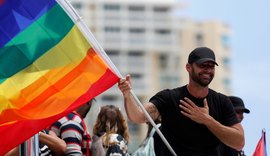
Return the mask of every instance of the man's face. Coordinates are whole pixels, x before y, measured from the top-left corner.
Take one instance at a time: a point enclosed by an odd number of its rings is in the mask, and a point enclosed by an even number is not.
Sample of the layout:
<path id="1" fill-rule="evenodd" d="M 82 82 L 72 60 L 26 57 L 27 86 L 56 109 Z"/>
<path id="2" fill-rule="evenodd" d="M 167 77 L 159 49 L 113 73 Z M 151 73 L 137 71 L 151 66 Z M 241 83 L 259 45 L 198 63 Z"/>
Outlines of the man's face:
<path id="1" fill-rule="evenodd" d="M 196 82 L 200 85 L 204 87 L 208 86 L 210 84 L 214 77 L 215 71 L 215 64 L 213 62 L 209 61 L 205 62 L 201 64 L 199 64 L 193 63 L 191 66 L 192 70 L 190 74 L 191 78 L 194 82 Z"/>
<path id="2" fill-rule="evenodd" d="M 244 114 L 243 110 L 236 110 L 236 114 L 239 121 L 240 121 L 241 123 L 244 118 L 243 112 Z"/>
<path id="3" fill-rule="evenodd" d="M 87 114 L 90 110 L 92 105 L 93 100 L 86 102 L 85 104 L 80 107 L 77 111 L 81 113 L 78 113 L 83 117 L 81 118 L 85 118 Z"/>

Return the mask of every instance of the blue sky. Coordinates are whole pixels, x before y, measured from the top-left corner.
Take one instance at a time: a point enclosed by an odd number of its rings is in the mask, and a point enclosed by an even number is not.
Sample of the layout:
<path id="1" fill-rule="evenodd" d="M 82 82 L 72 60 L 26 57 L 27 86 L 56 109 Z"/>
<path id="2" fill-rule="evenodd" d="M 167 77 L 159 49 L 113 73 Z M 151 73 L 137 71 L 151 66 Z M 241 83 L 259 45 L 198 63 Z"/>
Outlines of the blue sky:
<path id="1" fill-rule="evenodd" d="M 231 45 L 233 53 L 232 56 L 232 74 L 233 72 L 232 82 L 233 94 L 242 98 L 251 112 L 250 114 L 245 114 L 245 118 L 242 123 L 245 130 L 245 135 L 246 143 L 244 149 L 247 156 L 251 156 L 252 155 L 261 136 L 261 131 L 264 127 L 266 129 L 267 149 L 268 154 L 270 151 L 270 134 L 270 122 L 267 120 L 270 120 L 270 87 L 269 83 L 270 75 L 270 1 L 268 0 L 245 1 L 241 0 L 228 0 L 224 1 L 208 0 L 180 0 L 188 5 L 181 14 L 185 16 L 199 21 L 206 20 L 219 20 L 229 25 L 233 32 L 231 40 Z"/>

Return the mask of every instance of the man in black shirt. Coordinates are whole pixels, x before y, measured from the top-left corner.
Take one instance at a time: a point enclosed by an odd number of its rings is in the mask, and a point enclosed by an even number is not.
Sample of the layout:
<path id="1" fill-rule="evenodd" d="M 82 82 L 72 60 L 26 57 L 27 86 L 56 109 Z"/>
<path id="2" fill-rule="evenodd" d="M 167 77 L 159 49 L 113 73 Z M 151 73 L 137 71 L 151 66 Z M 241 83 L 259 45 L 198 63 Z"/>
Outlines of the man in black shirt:
<path id="1" fill-rule="evenodd" d="M 241 150 L 244 145 L 244 132 L 241 123 L 239 123 L 230 100 L 227 96 L 208 88 L 208 86 L 214 77 L 215 71 L 215 66 L 218 65 L 215 60 L 215 55 L 213 51 L 206 47 L 200 47 L 193 50 L 189 55 L 188 62 L 186 65 L 186 69 L 189 74 L 189 83 L 184 86 L 172 89 L 167 89 L 159 92 L 151 98 L 149 102 L 143 105 L 151 117 L 156 120 L 160 115 L 162 119 L 161 122 L 162 132 L 178 156 L 217 156 L 222 155 L 220 152 L 219 146 L 221 142 L 237 150 Z M 145 123 L 147 120 L 143 112 L 138 106 L 131 94 L 131 78 L 128 74 L 126 78 L 119 81 L 118 86 L 124 96 L 126 112 L 130 120 L 136 123 Z M 167 156 L 172 154 L 165 147 L 161 154 Z"/>

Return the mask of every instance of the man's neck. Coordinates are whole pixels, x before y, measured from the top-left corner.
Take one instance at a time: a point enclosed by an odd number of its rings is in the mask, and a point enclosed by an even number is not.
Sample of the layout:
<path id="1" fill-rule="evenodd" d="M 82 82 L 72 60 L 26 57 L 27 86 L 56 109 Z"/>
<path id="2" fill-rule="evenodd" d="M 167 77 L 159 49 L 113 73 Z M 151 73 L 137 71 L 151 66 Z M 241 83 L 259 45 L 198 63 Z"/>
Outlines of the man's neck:
<path id="1" fill-rule="evenodd" d="M 208 95 L 209 89 L 208 87 L 204 87 L 196 84 L 188 84 L 187 87 L 189 93 L 193 96 L 197 98 L 203 98 L 207 96 Z"/>
<path id="2" fill-rule="evenodd" d="M 79 111 L 78 110 L 74 110 L 76 111 L 73 111 L 73 113 L 79 116 L 83 119 L 83 118 Z"/>

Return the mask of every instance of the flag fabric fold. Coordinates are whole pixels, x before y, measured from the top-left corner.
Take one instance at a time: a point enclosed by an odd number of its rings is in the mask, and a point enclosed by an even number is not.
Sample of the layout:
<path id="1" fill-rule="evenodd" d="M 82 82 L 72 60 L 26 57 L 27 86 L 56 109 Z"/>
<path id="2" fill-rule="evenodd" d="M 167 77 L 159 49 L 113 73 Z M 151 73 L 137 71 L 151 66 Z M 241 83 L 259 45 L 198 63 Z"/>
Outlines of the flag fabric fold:
<path id="1" fill-rule="evenodd" d="M 87 101 L 105 91 L 117 82 L 119 78 L 112 69 L 110 65 L 103 58 L 98 50 L 86 38 L 78 26 L 70 17 L 67 10 L 60 5 L 56 0 L 2 0 L 0 4 L 0 104 L 0 155 L 2 155 L 14 147 L 32 136 L 36 133 L 50 124 L 78 107 Z"/>
<path id="2" fill-rule="evenodd" d="M 265 130 L 262 130 L 262 135 L 258 143 L 254 152 L 253 156 L 267 156 L 266 145 L 266 134 Z"/>

